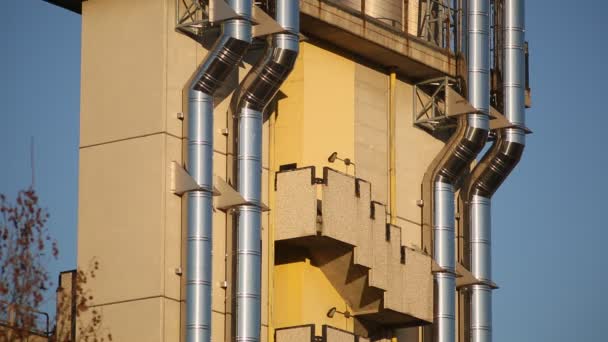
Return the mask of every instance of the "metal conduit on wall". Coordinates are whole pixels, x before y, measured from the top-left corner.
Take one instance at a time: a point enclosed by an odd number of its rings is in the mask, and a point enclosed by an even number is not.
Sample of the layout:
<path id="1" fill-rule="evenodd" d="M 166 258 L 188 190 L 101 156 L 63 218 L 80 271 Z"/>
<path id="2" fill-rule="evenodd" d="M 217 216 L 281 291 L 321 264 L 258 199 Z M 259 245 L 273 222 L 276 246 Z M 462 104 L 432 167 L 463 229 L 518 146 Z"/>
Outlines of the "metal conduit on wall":
<path id="1" fill-rule="evenodd" d="M 200 186 L 200 190 L 191 191 L 187 195 L 187 205 L 188 209 L 187 224 L 186 315 L 186 342 L 211 342 L 212 240 L 213 186 L 213 96 L 222 83 L 238 65 L 245 54 L 251 42 L 251 0 L 227 0 L 228 5 L 241 17 L 223 22 L 220 36 L 204 60 L 186 85 L 187 125 L 187 141 L 186 170 Z"/>
<path id="2" fill-rule="evenodd" d="M 238 207 L 237 234 L 236 309 L 236 341 L 260 342 L 261 314 L 261 222 L 262 202 L 261 195 L 262 173 L 262 135 L 263 113 L 293 68 L 299 51 L 299 0 L 276 0 L 276 21 L 285 31 L 271 35 L 264 57 L 251 70 L 242 82 L 237 101 L 238 134 L 237 167 L 238 171 L 237 188 L 247 203 Z"/>
<path id="3" fill-rule="evenodd" d="M 504 34 L 505 38 L 504 51 L 504 87 L 505 117 L 514 126 L 499 131 L 496 140 L 491 148 L 471 174 L 466 191 L 469 216 L 467 221 L 470 231 L 471 273 L 478 279 L 486 284 L 473 285 L 471 295 L 471 320 L 470 325 L 472 342 L 492 342 L 492 321 L 491 226 L 491 197 L 519 162 L 525 146 L 525 88 L 524 9 L 524 0 L 505 0 L 504 12 L 505 20 Z"/>
<path id="4" fill-rule="evenodd" d="M 459 118 L 456 131 L 431 166 L 433 170 L 432 182 L 433 228 L 433 255 L 436 262 L 443 270 L 435 274 L 436 303 L 434 316 L 434 342 L 454 342 L 456 338 L 455 329 L 455 296 L 456 292 L 455 271 L 455 200 L 454 195 L 459 181 L 465 171 L 481 150 L 485 144 L 489 130 L 488 115 L 490 106 L 489 59 L 490 49 L 489 0 L 469 0 L 467 5 L 468 13 L 467 45 L 468 49 L 468 101 L 479 111 Z"/>

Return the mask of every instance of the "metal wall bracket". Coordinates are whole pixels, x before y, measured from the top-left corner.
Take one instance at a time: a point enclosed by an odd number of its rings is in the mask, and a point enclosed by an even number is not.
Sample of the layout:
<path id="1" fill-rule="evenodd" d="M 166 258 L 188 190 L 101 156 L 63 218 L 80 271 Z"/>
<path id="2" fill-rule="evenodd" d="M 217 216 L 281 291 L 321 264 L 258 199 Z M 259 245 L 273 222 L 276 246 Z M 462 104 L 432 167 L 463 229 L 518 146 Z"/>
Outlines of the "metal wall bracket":
<path id="1" fill-rule="evenodd" d="M 209 0 L 209 20 L 211 23 L 215 23 L 234 18 L 238 18 L 240 16 L 223 0 Z"/>
<path id="2" fill-rule="evenodd" d="M 266 205 L 262 203 L 258 204 L 245 200 L 239 192 L 235 190 L 232 186 L 219 176 L 214 176 L 214 185 L 222 194 L 216 198 L 215 203 L 215 207 L 220 210 L 225 212 L 242 205 L 248 205 L 257 206 L 261 208 L 263 212 L 270 210 Z"/>
<path id="3" fill-rule="evenodd" d="M 230 209 L 247 203 L 247 202 L 241 195 L 238 191 L 237 191 L 221 177 L 215 176 L 214 179 L 214 184 L 222 194 L 222 195 L 216 198 L 215 203 L 215 207 L 222 211 L 226 211 Z"/>
<path id="4" fill-rule="evenodd" d="M 213 184 L 213 189 L 212 193 L 215 198 L 214 205 L 218 209 L 225 212 L 241 205 L 250 205 L 260 207 L 263 212 L 269 211 L 270 210 L 266 204 L 262 203 L 257 204 L 244 199 L 238 191 L 237 191 L 221 177 L 214 175 Z M 208 191 L 200 186 L 178 162 L 172 161 L 170 166 L 171 174 L 171 184 L 170 189 L 175 195 L 180 196 L 191 191 Z"/>
<path id="5" fill-rule="evenodd" d="M 431 273 L 448 273 L 453 274 L 458 277 L 458 273 L 457 272 L 453 272 L 440 266 L 434 259 L 431 259 Z"/>
<path id="6" fill-rule="evenodd" d="M 170 166 L 171 174 L 171 185 L 170 189 L 175 195 L 180 196 L 187 192 L 194 191 L 210 191 L 201 187 L 192 177 L 180 164 L 175 161 L 172 161 Z M 213 196 L 220 196 L 221 192 L 214 186 L 212 192 Z"/>
<path id="7" fill-rule="evenodd" d="M 232 209 L 242 205 L 248 205 L 257 206 L 261 208 L 263 212 L 270 210 L 266 205 L 262 203 L 258 204 L 253 203 L 244 199 L 241 194 L 237 191 L 221 177 L 215 176 L 214 180 L 214 184 L 217 188 L 222 194 L 216 198 L 215 203 L 215 207 L 220 210 L 226 212 Z"/>
<path id="8" fill-rule="evenodd" d="M 496 109 L 494 107 L 490 107 L 490 129 L 495 130 L 509 128 L 518 128 L 522 130 L 527 134 L 531 134 L 533 132 L 527 127 L 522 125 L 514 124 L 508 121 L 506 117 Z"/>
<path id="9" fill-rule="evenodd" d="M 273 18 L 269 16 L 266 12 L 256 5 L 254 5 L 252 13 L 253 21 L 254 25 L 252 29 L 252 37 L 259 37 L 271 34 L 281 32 L 286 30 L 276 22 Z"/>
<path id="10" fill-rule="evenodd" d="M 182 33 L 199 42 L 203 42 L 206 39 L 212 38 L 219 31 L 219 23 L 226 20 L 241 17 L 223 0 L 175 0 L 176 16 L 176 22 L 175 27 L 178 32 Z"/>
<path id="11" fill-rule="evenodd" d="M 418 127 L 432 133 L 437 130 L 455 126 L 455 122 L 454 118 L 461 115 L 478 112 L 478 110 L 473 106 L 453 88 L 458 83 L 455 79 L 448 77 L 441 77 L 424 81 L 419 83 L 414 86 L 413 97 L 413 122 Z"/>
<path id="12" fill-rule="evenodd" d="M 488 286 L 492 289 L 498 289 L 498 286 L 494 282 L 488 281 L 484 281 L 480 280 L 473 276 L 473 274 L 461 264 L 457 262 L 456 267 L 456 272 L 457 276 L 456 281 L 456 288 L 458 289 L 472 286 L 473 285 L 484 285 Z"/>

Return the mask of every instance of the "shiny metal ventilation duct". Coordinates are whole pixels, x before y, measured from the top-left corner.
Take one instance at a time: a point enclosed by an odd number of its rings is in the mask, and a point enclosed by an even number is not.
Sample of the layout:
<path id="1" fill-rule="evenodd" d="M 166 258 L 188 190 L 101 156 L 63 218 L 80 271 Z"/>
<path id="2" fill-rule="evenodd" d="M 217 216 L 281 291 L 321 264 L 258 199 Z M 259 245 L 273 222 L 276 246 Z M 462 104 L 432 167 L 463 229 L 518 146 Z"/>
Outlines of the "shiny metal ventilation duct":
<path id="1" fill-rule="evenodd" d="M 201 188 L 187 193 L 187 260 L 186 283 L 186 342 L 211 342 L 212 270 L 213 160 L 213 124 L 214 94 L 227 77 L 239 64 L 251 42 L 251 17 L 252 5 L 251 0 L 227 0 L 228 5 L 240 16 L 236 19 L 230 19 L 222 23 L 221 35 L 187 84 L 186 88 L 187 124 L 187 142 L 186 169 Z"/>
<path id="2" fill-rule="evenodd" d="M 484 146 L 487 139 L 489 127 L 488 117 L 490 96 L 489 65 L 490 45 L 489 0 L 468 0 L 468 11 L 468 100 L 478 111 L 459 118 L 456 131 L 431 166 L 432 198 L 433 253 L 434 259 L 442 271 L 435 273 L 436 301 L 434 319 L 435 342 L 454 342 L 456 338 L 455 331 L 455 297 L 456 293 L 455 270 L 455 202 L 454 193 L 463 174 Z"/>
<path id="3" fill-rule="evenodd" d="M 263 57 L 252 69 L 241 83 L 241 90 L 236 101 L 236 111 L 238 123 L 237 146 L 237 189 L 248 203 L 238 207 L 237 233 L 236 308 L 236 341 L 253 342 L 260 341 L 261 315 L 261 223 L 262 201 L 261 195 L 262 171 L 262 136 L 263 112 L 293 68 L 299 51 L 299 0 L 276 0 L 276 21 L 285 31 L 273 34 L 269 39 L 269 44 Z"/>
<path id="4" fill-rule="evenodd" d="M 469 218 L 466 220 L 470 230 L 471 272 L 482 284 L 472 285 L 471 300 L 471 320 L 470 325 L 472 342 L 492 342 L 492 313 L 491 238 L 491 197 L 519 162 L 525 146 L 525 95 L 524 6 L 524 0 L 505 0 L 504 10 L 505 11 L 504 78 L 503 87 L 504 91 L 505 115 L 512 126 L 499 131 L 495 142 L 471 174 L 466 191 Z"/>

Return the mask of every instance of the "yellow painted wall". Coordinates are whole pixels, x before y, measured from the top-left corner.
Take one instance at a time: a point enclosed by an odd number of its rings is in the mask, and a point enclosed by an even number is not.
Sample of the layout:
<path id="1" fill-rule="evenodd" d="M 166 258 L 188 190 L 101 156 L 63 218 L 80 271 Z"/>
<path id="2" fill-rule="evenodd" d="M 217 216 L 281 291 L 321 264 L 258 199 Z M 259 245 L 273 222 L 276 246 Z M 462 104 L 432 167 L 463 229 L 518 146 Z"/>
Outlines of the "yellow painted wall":
<path id="1" fill-rule="evenodd" d="M 333 152 L 337 152 L 342 158 L 347 157 L 354 161 L 354 98 L 355 62 L 308 43 L 302 43 L 299 57 L 294 70 L 281 90 L 288 98 L 279 101 L 277 109 L 278 113 L 276 120 L 276 166 L 297 162 L 300 167 L 313 165 L 320 169 L 325 165 L 346 171 L 343 164 L 329 164 L 327 158 Z M 352 174 L 352 167 L 348 171 Z"/>
<path id="2" fill-rule="evenodd" d="M 307 260 L 275 266 L 274 320 L 274 327 L 279 328 L 313 323 L 317 325 L 317 331 L 320 332 L 320 326 L 326 324 L 349 331 L 353 331 L 353 318 L 348 319 L 337 312 L 332 319 L 326 316 L 329 308 L 336 307 L 338 311 L 343 312 L 348 309 L 347 305 L 319 268 L 313 265 Z"/>

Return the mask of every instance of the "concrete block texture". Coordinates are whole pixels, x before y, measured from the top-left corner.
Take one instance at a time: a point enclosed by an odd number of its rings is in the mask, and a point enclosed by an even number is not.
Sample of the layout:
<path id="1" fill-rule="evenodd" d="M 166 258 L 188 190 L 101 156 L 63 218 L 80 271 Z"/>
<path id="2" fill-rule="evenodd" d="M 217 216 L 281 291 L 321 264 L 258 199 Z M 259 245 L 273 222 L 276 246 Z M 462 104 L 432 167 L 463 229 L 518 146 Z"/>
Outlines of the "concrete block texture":
<path id="1" fill-rule="evenodd" d="M 356 336 L 350 332 L 334 328 L 330 326 L 324 325 L 323 328 L 323 333 L 324 341 L 329 342 L 356 342 Z"/>
<path id="2" fill-rule="evenodd" d="M 275 342 L 309 342 L 313 340 L 315 332 L 315 325 L 301 325 L 303 326 L 288 327 L 275 330 Z"/>
<path id="3" fill-rule="evenodd" d="M 356 202 L 357 219 L 356 234 L 357 242 L 354 251 L 354 263 L 360 265 L 371 268 L 373 264 L 372 247 L 372 231 L 371 208 L 371 183 L 357 178 L 356 182 L 356 186 L 358 190 L 358 196 Z"/>
<path id="4" fill-rule="evenodd" d="M 403 302 L 402 307 L 403 311 L 408 313 L 413 316 L 430 323 L 433 319 L 433 277 L 431 271 L 431 257 L 418 251 L 409 248 L 405 248 L 405 263 L 403 266 L 404 271 L 401 273 L 403 278 L 401 291 L 403 296 L 402 298 Z"/>
<path id="5" fill-rule="evenodd" d="M 357 200 L 355 182 L 355 178 L 351 177 L 328 168 L 324 168 L 324 182 L 322 194 L 323 217 L 322 232 L 323 235 L 349 244 L 353 246 L 357 245 L 357 231 L 360 230 L 359 225 L 357 211 Z"/>
<path id="6" fill-rule="evenodd" d="M 388 256 L 388 271 L 386 275 L 386 281 L 387 287 L 384 293 L 384 308 L 393 310 L 397 312 L 405 312 L 403 306 L 403 298 L 402 283 L 405 272 L 404 265 L 401 264 L 401 228 L 391 225 L 387 228 L 390 229 Z"/>
<path id="7" fill-rule="evenodd" d="M 374 219 L 372 225 L 372 248 L 373 260 L 372 267 L 369 272 L 369 285 L 382 289 L 387 289 L 387 274 L 389 271 L 389 259 L 390 243 L 387 239 L 386 226 L 386 209 L 384 205 L 375 202 L 372 203 L 374 214 Z"/>
<path id="8" fill-rule="evenodd" d="M 277 172 L 276 177 L 275 224 L 275 240 L 277 241 L 290 239 L 299 237 L 315 235 L 316 231 L 317 205 L 316 189 L 312 181 L 314 169 L 310 168 L 303 169 L 285 172 Z"/>

